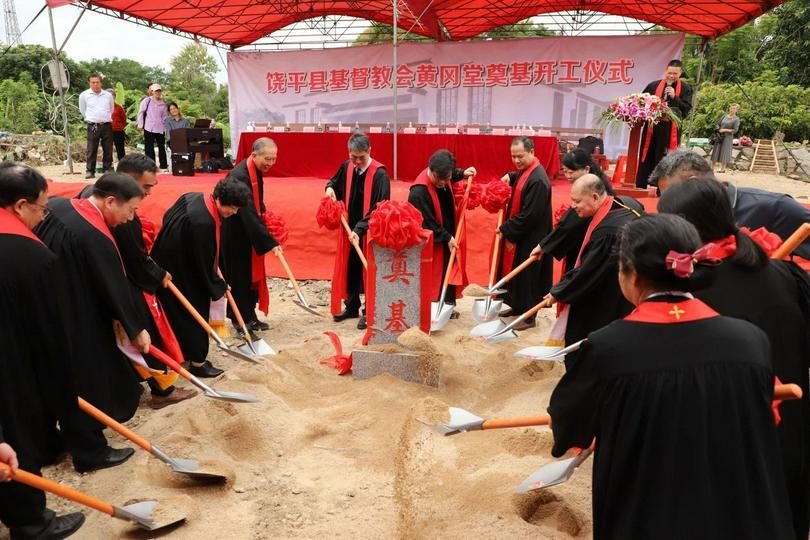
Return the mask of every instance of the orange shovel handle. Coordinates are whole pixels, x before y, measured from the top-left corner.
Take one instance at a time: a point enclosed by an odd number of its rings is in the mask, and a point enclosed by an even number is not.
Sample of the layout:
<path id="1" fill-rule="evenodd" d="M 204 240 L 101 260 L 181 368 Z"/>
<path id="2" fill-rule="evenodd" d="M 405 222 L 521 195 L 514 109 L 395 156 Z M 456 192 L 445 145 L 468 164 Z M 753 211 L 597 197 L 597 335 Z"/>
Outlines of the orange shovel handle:
<path id="1" fill-rule="evenodd" d="M 243 319 L 241 313 L 238 308 L 230 290 L 230 286 L 228 286 L 225 293 L 229 304 L 233 313 L 236 318 L 240 328 L 244 328 L 245 324 Z M 224 278 L 219 268 L 217 268 L 217 274 L 224 282 Z"/>
<path id="2" fill-rule="evenodd" d="M 783 259 L 789 255 L 802 244 L 807 237 L 810 236 L 810 223 L 804 223 L 797 228 L 797 230 L 776 250 L 775 250 L 771 256 L 772 259 Z"/>
<path id="3" fill-rule="evenodd" d="M 509 281 L 533 263 L 539 260 L 540 256 L 531 256 L 529 257 L 519 265 L 508 273 L 507 275 L 503 277 L 501 281 L 505 283 Z"/>
<path id="4" fill-rule="evenodd" d="M 775 384 L 773 400 L 797 400 L 802 398 L 803 394 L 801 387 L 795 384 L 792 383 L 788 384 Z"/>
<path id="5" fill-rule="evenodd" d="M 298 283 L 292 272 L 292 271 L 287 262 L 285 257 L 282 252 L 278 252 L 277 255 L 296 293 L 300 295 L 300 288 Z"/>
<path id="6" fill-rule="evenodd" d="M 550 415 L 541 415 L 539 416 L 493 419 L 485 420 L 481 429 L 486 430 L 491 429 L 522 427 L 538 426 L 549 425 L 550 421 Z"/>
<path id="7" fill-rule="evenodd" d="M 355 243 L 351 242 L 354 247 L 363 265 L 366 270 L 368 269 L 368 264 L 363 252 L 359 245 Z M 351 230 L 344 214 L 341 214 L 341 222 L 345 230 L 347 235 L 350 235 L 352 231 Z"/>
<path id="8" fill-rule="evenodd" d="M 23 470 L 18 470 L 18 472 L 12 476 L 13 480 L 39 490 L 45 491 L 94 509 L 112 516 L 114 515 L 114 507 L 110 504 L 91 496 L 60 484 L 33 474 Z M 11 475 L 11 468 L 4 463 L 0 463 L 0 469 L 4 469 L 7 474 Z"/>
<path id="9" fill-rule="evenodd" d="M 199 313 L 187 299 L 170 280 L 167 284 L 167 288 L 175 295 L 180 302 L 189 312 L 196 321 L 210 334 L 216 334 L 213 329 L 208 323 Z"/>
<path id="10" fill-rule="evenodd" d="M 459 241 L 462 234 L 466 213 L 466 203 L 472 184 L 473 176 L 468 178 L 464 198 L 465 206 L 460 209 L 460 214 L 459 221 L 457 225 L 455 239 L 458 246 Z M 450 276 L 451 278 L 454 261 L 456 256 L 457 248 L 455 249 L 451 249 L 447 267 L 442 286 L 442 291 L 448 287 Z"/>
<path id="11" fill-rule="evenodd" d="M 80 397 L 77 397 L 79 406 L 83 411 L 131 441 L 145 450 L 151 453 L 152 447 L 150 443 L 97 408 Z"/>
<path id="12" fill-rule="evenodd" d="M 169 367 L 187 380 L 191 381 L 194 376 L 190 373 L 172 358 L 170 356 L 156 348 L 154 345 L 150 345 L 148 353 L 150 354 Z"/>
<path id="13" fill-rule="evenodd" d="M 500 246 L 502 235 L 496 232 L 495 236 L 490 271 L 489 280 L 488 284 L 490 288 L 495 282 L 495 278 L 497 274 L 498 261 L 500 252 Z M 504 220 L 505 209 L 502 208 L 498 214 L 497 225 L 496 229 L 499 229 Z"/>

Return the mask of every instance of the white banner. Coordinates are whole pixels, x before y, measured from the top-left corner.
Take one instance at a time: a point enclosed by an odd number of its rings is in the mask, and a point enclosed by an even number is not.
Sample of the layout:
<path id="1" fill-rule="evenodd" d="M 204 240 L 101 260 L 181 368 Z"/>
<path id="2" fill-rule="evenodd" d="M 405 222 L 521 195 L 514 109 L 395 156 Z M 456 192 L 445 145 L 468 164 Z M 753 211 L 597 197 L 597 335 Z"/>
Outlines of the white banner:
<path id="1" fill-rule="evenodd" d="M 393 74 L 391 45 L 364 46 L 310 51 L 230 52 L 228 62 L 231 131 L 234 145 L 249 121 L 273 124 L 306 123 L 393 123 L 393 83 L 397 83 L 399 124 L 434 124 L 525 125 L 540 128 L 594 128 L 601 113 L 613 99 L 642 90 L 649 82 L 661 78 L 669 60 L 680 57 L 684 39 L 682 34 L 657 35 L 613 37 L 553 37 L 519 40 L 434 43 L 404 43 L 398 47 L 398 69 Z M 613 156 L 626 152 L 627 132 L 620 134 L 606 134 L 606 154 Z"/>

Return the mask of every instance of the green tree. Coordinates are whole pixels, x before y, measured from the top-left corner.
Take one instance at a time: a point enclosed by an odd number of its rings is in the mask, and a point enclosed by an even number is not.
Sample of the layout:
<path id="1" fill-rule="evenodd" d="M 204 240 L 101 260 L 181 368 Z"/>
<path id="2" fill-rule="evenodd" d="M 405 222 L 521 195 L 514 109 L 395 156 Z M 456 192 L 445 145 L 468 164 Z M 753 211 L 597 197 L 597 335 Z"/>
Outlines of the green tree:
<path id="1" fill-rule="evenodd" d="M 6 130 L 16 133 L 30 133 L 41 128 L 41 120 L 37 115 L 38 111 L 42 111 L 44 107 L 42 94 L 38 90 L 36 84 L 29 73 L 23 71 L 16 80 L 12 79 L 4 79 L 0 85 L 0 129 Z"/>
<path id="2" fill-rule="evenodd" d="M 552 30 L 547 28 L 541 24 L 533 24 L 530 18 L 517 23 L 498 27 L 489 31 L 483 33 L 478 36 L 489 39 L 510 39 L 549 36 L 557 34 Z"/>
<path id="3" fill-rule="evenodd" d="M 392 26 L 380 23 L 374 23 L 359 34 L 352 45 L 367 45 L 392 42 L 393 37 Z M 430 41 L 429 38 L 411 32 L 406 34 L 406 30 L 398 27 L 398 41 Z"/>
<path id="4" fill-rule="evenodd" d="M 755 79 L 763 70 L 765 66 L 757 57 L 769 26 L 767 22 L 768 14 L 758 21 L 753 21 L 709 43 L 705 50 L 703 69 L 701 75 L 701 82 L 720 83 L 730 81 L 746 81 Z M 696 36 L 689 36 L 686 41 L 682 55 L 685 71 L 693 82 L 696 78 L 700 61 L 700 50 L 702 43 L 702 39 Z"/>
<path id="5" fill-rule="evenodd" d="M 774 9 L 772 13 L 773 20 L 769 24 L 769 33 L 762 46 L 764 54 L 763 58 L 770 68 L 778 70 L 780 81 L 784 84 L 798 84 L 804 86 L 810 86 L 810 21 L 810 0 L 791 0 Z"/>
<path id="6" fill-rule="evenodd" d="M 214 103 L 217 93 L 217 87 L 215 77 L 219 70 L 216 60 L 208 54 L 207 48 L 203 44 L 192 42 L 184 47 L 178 55 L 170 60 L 171 70 L 169 75 L 170 87 L 169 91 L 164 99 L 187 103 L 187 106 L 198 106 L 200 110 L 200 115 L 212 118 L 217 114 Z M 195 116 L 197 111 L 193 115 L 188 111 L 183 112 L 189 116 Z"/>
<path id="7" fill-rule="evenodd" d="M 88 73 L 95 72 L 102 74 L 105 88 L 113 87 L 120 82 L 126 88 L 144 91 L 147 85 L 157 82 L 162 82 L 168 80 L 168 75 L 162 68 L 153 66 L 146 66 L 134 60 L 114 58 L 94 59 L 80 63 L 81 67 Z"/>

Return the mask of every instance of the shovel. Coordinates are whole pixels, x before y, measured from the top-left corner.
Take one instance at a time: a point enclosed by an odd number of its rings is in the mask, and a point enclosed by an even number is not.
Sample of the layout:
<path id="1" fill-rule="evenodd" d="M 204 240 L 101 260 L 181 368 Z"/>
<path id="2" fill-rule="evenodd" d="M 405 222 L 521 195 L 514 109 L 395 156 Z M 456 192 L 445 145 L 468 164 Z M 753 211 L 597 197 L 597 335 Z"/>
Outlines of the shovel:
<path id="1" fill-rule="evenodd" d="M 288 276 L 288 277 L 292 284 L 298 299 L 293 301 L 294 304 L 311 313 L 318 316 L 323 317 L 322 313 L 317 312 L 314 308 L 309 305 L 302 292 L 299 285 L 290 268 L 283 253 L 279 251 L 276 254 L 280 261 Z"/>
<path id="2" fill-rule="evenodd" d="M 517 334 L 511 329 L 524 320 L 533 316 L 541 309 L 551 305 L 551 300 L 544 300 L 539 303 L 518 317 L 508 325 L 499 319 L 495 321 L 487 322 L 478 325 L 470 331 L 470 336 L 474 337 L 483 338 L 483 342 L 492 342 L 517 338 Z"/>
<path id="3" fill-rule="evenodd" d="M 234 402 L 259 402 L 258 398 L 247 394 L 232 392 L 214 390 L 185 369 L 169 356 L 155 347 L 154 345 L 150 345 L 149 350 L 150 354 L 169 367 L 202 391 L 206 396 L 217 399 Z"/>
<path id="4" fill-rule="evenodd" d="M 522 493 L 547 488 L 567 481 L 581 464 L 593 453 L 595 445 L 594 442 L 588 449 L 579 449 L 577 455 L 571 458 L 556 461 L 540 468 L 522 482 L 516 491 Z M 797 384 L 776 384 L 774 390 L 774 400 L 791 400 L 802 399 L 802 390 Z"/>
<path id="5" fill-rule="evenodd" d="M 209 324 L 190 303 L 170 280 L 166 286 L 177 298 L 189 312 L 193 317 L 206 331 L 215 342 L 221 351 L 237 358 L 255 363 L 262 363 L 262 360 L 253 354 L 247 354 L 241 351 L 230 348 Z"/>
<path id="6" fill-rule="evenodd" d="M 438 302 L 431 302 L 431 332 L 438 331 L 444 328 L 449 321 L 452 315 L 453 309 L 452 305 L 445 304 L 445 299 L 456 254 L 458 248 L 450 249 L 450 254 L 447 266 L 440 295 Z M 467 202 L 472 185 L 473 176 L 468 178 L 465 193 L 460 208 L 460 215 L 456 230 L 455 238 L 458 245 L 463 228 L 463 224 L 465 219 Z"/>
<path id="7" fill-rule="evenodd" d="M 10 467 L 4 463 L 0 463 L 0 468 L 5 470 L 13 480 L 33 488 L 48 492 L 58 496 L 107 514 L 115 518 L 131 522 L 147 530 L 153 531 L 184 521 L 187 517 L 187 511 L 165 502 L 162 503 L 156 500 L 150 500 L 119 507 L 63 485 L 19 469 L 16 474 L 12 475 Z"/>
<path id="8" fill-rule="evenodd" d="M 478 430 L 500 429 L 505 428 L 539 426 L 548 425 L 550 421 L 550 417 L 545 415 L 530 417 L 525 417 L 494 419 L 483 419 L 463 409 L 453 407 L 449 407 L 450 421 L 445 423 L 434 426 L 433 430 L 446 436 L 454 435 L 463 432 Z"/>
<path id="9" fill-rule="evenodd" d="M 103 424 L 117 432 L 129 440 L 170 466 L 175 472 L 184 474 L 195 477 L 223 480 L 227 478 L 220 474 L 212 472 L 207 472 L 199 469 L 199 465 L 196 460 L 173 458 L 170 457 L 157 447 L 141 437 L 80 397 L 78 397 L 79 407 L 85 412 Z"/>
<path id="10" fill-rule="evenodd" d="M 539 346 L 527 347 L 516 352 L 515 356 L 519 358 L 539 361 L 548 360 L 560 362 L 564 361 L 566 354 L 578 350 L 586 339 L 583 339 L 567 347 Z"/>
<path id="11" fill-rule="evenodd" d="M 797 229 L 789 238 L 784 241 L 782 245 L 771 254 L 771 259 L 783 259 L 789 255 L 802 244 L 807 237 L 810 236 L 810 223 L 804 223 L 797 228 Z"/>
<path id="12" fill-rule="evenodd" d="M 226 291 L 227 299 L 233 313 L 234 314 L 241 329 L 241 337 L 246 343 L 237 347 L 242 353 L 252 355 L 275 355 L 276 353 L 268 343 L 261 338 L 254 340 L 248 330 L 243 318 L 233 297 L 229 285 Z M 218 267 L 217 272 L 220 278 L 224 279 Z"/>
<path id="13" fill-rule="evenodd" d="M 473 302 L 472 315 L 475 321 L 479 323 L 492 320 L 496 318 L 503 304 L 503 301 L 494 299 L 493 296 L 488 296 L 484 299 L 477 299 Z M 488 285 L 488 290 L 492 290 L 498 266 L 500 250 L 500 246 L 502 235 L 496 232 L 495 236 Z M 501 209 L 498 215 L 496 230 L 503 224 L 505 210 Z"/>
<path id="14" fill-rule="evenodd" d="M 534 256 L 530 256 L 524 261 L 488 289 L 487 293 L 491 295 L 495 295 L 502 294 L 504 291 L 503 286 L 525 269 L 533 263 L 539 260 L 542 254 L 542 253 Z"/>
<path id="15" fill-rule="evenodd" d="M 368 270 L 368 264 L 363 252 L 358 243 L 354 242 L 350 241 L 354 247 L 356 252 L 360 259 L 363 265 L 364 269 Z M 351 235 L 352 231 L 349 226 L 344 213 L 341 216 L 341 222 L 347 235 L 348 235 L 351 240 Z"/>

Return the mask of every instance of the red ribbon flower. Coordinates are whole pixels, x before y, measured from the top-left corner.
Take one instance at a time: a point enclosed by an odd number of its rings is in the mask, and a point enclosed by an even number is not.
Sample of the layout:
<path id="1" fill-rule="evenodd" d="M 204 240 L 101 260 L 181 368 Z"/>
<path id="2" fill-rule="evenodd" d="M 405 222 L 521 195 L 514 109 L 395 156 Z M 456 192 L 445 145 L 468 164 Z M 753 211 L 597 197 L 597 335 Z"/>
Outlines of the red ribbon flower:
<path id="1" fill-rule="evenodd" d="M 397 252 L 419 244 L 423 218 L 421 213 L 408 202 L 400 201 L 381 201 L 371 215 L 369 221 L 369 238 L 379 245 Z"/>
<path id="2" fill-rule="evenodd" d="M 482 201 L 483 190 L 481 184 L 473 182 L 471 186 L 466 208 L 467 210 L 471 210 L 481 205 Z M 466 190 L 466 182 L 458 182 L 453 184 L 453 194 L 456 208 L 459 209 Z"/>
<path id="3" fill-rule="evenodd" d="M 264 219 L 267 229 L 280 245 L 285 245 L 289 235 L 289 231 L 285 221 L 281 216 L 268 210 L 265 214 Z"/>
<path id="4" fill-rule="evenodd" d="M 330 230 L 335 230 L 341 226 L 341 217 L 345 210 L 344 202 L 334 200 L 327 196 L 322 198 L 316 213 L 316 220 L 320 228 L 324 227 Z"/>
<path id="5" fill-rule="evenodd" d="M 739 230 L 748 236 L 762 248 L 769 257 L 782 245 L 783 241 L 778 235 L 769 231 L 765 228 L 761 227 L 753 231 L 746 227 L 743 227 Z"/>
<path id="6" fill-rule="evenodd" d="M 481 206 L 488 212 L 492 213 L 496 213 L 505 208 L 511 198 L 512 190 L 508 184 L 498 180 L 487 183 L 484 189 L 481 202 Z"/>
<path id="7" fill-rule="evenodd" d="M 570 205 L 566 204 L 562 204 L 555 213 L 553 217 L 553 227 L 556 228 L 562 218 L 567 212 L 570 208 Z"/>
<path id="8" fill-rule="evenodd" d="M 339 375 L 343 375 L 351 371 L 352 365 L 352 359 L 351 355 L 344 355 L 341 343 L 338 337 L 335 333 L 327 331 L 323 333 L 327 335 L 336 351 L 336 354 L 330 357 L 320 360 L 320 364 L 337 369 Z"/>

